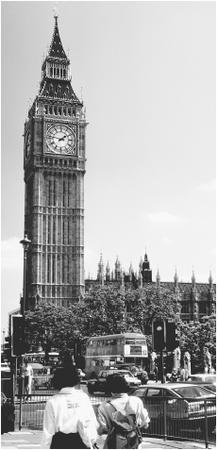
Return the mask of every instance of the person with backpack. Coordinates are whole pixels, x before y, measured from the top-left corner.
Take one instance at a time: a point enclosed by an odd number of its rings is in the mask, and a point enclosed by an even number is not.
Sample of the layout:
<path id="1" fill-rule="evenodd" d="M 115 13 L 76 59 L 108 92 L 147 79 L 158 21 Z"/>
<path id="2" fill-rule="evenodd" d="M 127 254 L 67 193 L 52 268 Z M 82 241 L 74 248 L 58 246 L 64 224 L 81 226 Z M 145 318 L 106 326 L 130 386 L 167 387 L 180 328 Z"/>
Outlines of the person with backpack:
<path id="1" fill-rule="evenodd" d="M 111 393 L 112 399 L 101 404 L 98 409 L 97 417 L 99 424 L 98 434 L 102 434 L 107 433 L 107 437 L 105 441 L 104 448 L 122 449 L 125 448 L 138 448 L 142 440 L 140 428 L 148 428 L 150 420 L 147 411 L 144 407 L 141 399 L 135 396 L 128 396 L 127 392 L 129 389 L 128 385 L 124 377 L 119 374 L 113 374 L 108 377 L 108 389 Z"/>

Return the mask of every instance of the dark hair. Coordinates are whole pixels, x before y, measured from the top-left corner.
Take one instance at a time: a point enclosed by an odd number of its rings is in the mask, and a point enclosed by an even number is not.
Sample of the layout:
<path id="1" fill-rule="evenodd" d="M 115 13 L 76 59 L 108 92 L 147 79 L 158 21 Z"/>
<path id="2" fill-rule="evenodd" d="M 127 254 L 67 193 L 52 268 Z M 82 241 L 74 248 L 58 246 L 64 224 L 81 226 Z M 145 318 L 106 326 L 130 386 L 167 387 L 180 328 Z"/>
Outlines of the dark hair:
<path id="1" fill-rule="evenodd" d="M 128 392 L 129 389 L 128 384 L 124 377 L 125 376 L 123 376 L 119 374 L 112 374 L 108 376 L 107 379 L 108 390 L 113 393 L 124 393 Z"/>
<path id="2" fill-rule="evenodd" d="M 54 375 L 53 380 L 53 384 L 54 388 L 59 390 L 60 389 L 64 387 L 72 387 L 80 383 L 80 377 L 77 369 L 74 365 L 67 364 L 67 365 L 61 368 L 56 369 Z"/>

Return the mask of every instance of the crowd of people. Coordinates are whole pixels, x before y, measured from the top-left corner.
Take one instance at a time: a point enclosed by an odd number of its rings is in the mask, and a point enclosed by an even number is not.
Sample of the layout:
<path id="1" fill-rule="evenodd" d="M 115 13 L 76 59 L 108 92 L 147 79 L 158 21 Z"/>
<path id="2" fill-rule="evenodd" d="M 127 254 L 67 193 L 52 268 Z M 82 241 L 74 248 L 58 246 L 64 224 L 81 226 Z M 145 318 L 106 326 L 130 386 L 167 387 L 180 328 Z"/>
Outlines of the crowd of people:
<path id="1" fill-rule="evenodd" d="M 54 387 L 59 391 L 47 401 L 44 413 L 42 447 L 45 448 L 69 448 L 73 449 L 86 448 L 98 448 L 96 444 L 97 438 L 103 434 L 108 434 L 104 444 L 104 448 L 138 448 L 141 440 L 140 428 L 148 428 L 150 420 L 147 411 L 144 407 L 141 399 L 135 396 L 128 396 L 128 385 L 124 378 L 119 374 L 112 374 L 109 378 L 110 390 L 112 394 L 110 401 L 106 401 L 101 404 L 98 409 L 97 414 L 95 413 L 88 395 L 80 389 L 80 377 L 78 371 L 71 361 L 65 362 L 64 367 L 57 369 L 54 375 Z"/>

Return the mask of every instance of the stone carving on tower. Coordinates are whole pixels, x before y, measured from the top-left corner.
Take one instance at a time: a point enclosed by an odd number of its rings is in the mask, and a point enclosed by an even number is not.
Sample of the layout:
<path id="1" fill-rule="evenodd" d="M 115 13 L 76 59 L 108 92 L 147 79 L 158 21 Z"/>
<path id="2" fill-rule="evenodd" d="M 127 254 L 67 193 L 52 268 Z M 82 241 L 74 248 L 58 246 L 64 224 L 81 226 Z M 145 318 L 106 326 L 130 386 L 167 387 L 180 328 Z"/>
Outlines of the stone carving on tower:
<path id="1" fill-rule="evenodd" d="M 24 169 L 25 191 L 25 231 L 32 243 L 28 253 L 27 276 L 27 307 L 30 307 L 35 295 L 39 293 L 41 302 L 52 302 L 59 305 L 68 306 L 84 292 L 84 185 L 85 163 L 85 133 L 87 124 L 83 108 L 83 104 L 76 95 L 71 84 L 71 77 L 69 69 L 70 62 L 63 48 L 59 32 L 57 15 L 55 18 L 54 30 L 51 44 L 47 55 L 42 65 L 42 76 L 39 91 L 28 114 L 28 118 L 24 126 Z"/>

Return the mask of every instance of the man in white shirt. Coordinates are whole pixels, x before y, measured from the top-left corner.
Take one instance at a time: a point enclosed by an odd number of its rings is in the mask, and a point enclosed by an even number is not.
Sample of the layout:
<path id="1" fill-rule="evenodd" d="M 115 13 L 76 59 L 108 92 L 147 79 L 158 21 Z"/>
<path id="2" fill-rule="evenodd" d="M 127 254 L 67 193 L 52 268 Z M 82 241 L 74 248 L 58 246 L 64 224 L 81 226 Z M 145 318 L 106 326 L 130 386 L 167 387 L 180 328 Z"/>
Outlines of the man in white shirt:
<path id="1" fill-rule="evenodd" d="M 42 443 L 43 448 L 89 448 L 94 444 L 97 438 L 97 430 L 98 424 L 89 398 L 87 394 L 80 390 L 79 385 L 80 379 L 77 371 L 75 367 L 69 367 L 56 370 L 55 379 L 56 388 L 61 388 L 58 394 L 54 395 L 47 403 L 44 413 L 44 417 Z"/>

